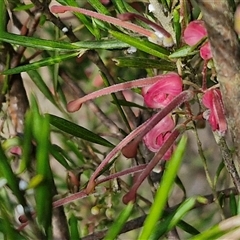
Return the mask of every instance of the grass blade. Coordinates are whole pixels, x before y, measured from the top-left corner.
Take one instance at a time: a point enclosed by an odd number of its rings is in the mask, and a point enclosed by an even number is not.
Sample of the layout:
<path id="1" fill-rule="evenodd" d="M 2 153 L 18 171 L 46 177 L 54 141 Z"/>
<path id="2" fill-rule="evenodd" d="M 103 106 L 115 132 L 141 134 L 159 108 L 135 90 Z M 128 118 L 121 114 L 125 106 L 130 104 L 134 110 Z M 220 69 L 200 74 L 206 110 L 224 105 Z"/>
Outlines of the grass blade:
<path id="1" fill-rule="evenodd" d="M 110 228 L 105 237 L 104 240 L 112 240 L 116 239 L 116 238 L 126 222 L 130 216 L 131 213 L 134 205 L 132 204 L 134 203 L 129 203 L 126 207 L 121 213 Z"/>
<path id="2" fill-rule="evenodd" d="M 157 222 L 161 217 L 163 213 L 164 208 L 167 202 L 168 197 L 174 183 L 178 170 L 180 166 L 183 155 L 186 145 L 187 141 L 186 137 L 182 137 L 182 138 L 177 148 L 172 157 L 168 162 L 166 167 L 166 171 L 164 172 L 161 184 L 157 191 L 154 202 L 151 207 L 149 214 L 146 219 L 141 233 L 138 239 L 149 239 L 150 236 Z"/>

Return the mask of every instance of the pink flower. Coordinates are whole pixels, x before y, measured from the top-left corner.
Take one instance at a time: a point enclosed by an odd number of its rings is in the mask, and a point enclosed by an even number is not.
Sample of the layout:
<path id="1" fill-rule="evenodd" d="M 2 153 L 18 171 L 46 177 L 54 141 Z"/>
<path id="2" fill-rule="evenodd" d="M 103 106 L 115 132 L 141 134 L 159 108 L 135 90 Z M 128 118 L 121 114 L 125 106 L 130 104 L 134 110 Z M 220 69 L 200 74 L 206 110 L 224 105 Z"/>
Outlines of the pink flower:
<path id="1" fill-rule="evenodd" d="M 193 46 L 199 42 L 202 39 L 206 37 L 207 37 L 207 31 L 204 25 L 203 21 L 196 20 L 191 22 L 190 22 L 184 32 L 184 40 L 189 46 Z M 209 42 L 206 42 L 200 49 L 200 55 L 204 60 L 208 60 L 212 58 L 212 55 Z"/>
<path id="2" fill-rule="evenodd" d="M 163 144 L 168 138 L 175 125 L 175 124 L 171 116 L 172 115 L 167 115 L 166 117 L 161 120 L 158 124 L 153 127 L 151 131 L 150 131 L 144 136 L 143 140 L 148 149 L 153 152 L 157 152 Z M 163 158 L 166 160 L 168 160 L 171 156 L 173 151 L 173 147 L 171 147 L 165 154 Z"/>
<path id="3" fill-rule="evenodd" d="M 204 25 L 203 21 L 196 20 L 191 22 L 190 22 L 184 32 L 184 40 L 189 46 L 193 46 L 198 43 L 201 39 L 207 36 L 207 31 Z"/>
<path id="4" fill-rule="evenodd" d="M 163 108 L 167 106 L 172 99 L 180 93 L 182 92 L 182 80 L 178 74 L 174 73 L 167 73 L 169 74 L 159 76 L 159 80 L 157 82 L 150 86 L 145 87 L 142 89 L 142 93 L 144 97 L 144 101 L 147 106 L 153 108 Z"/>
<path id="5" fill-rule="evenodd" d="M 207 60 L 211 59 L 212 58 L 212 54 L 210 46 L 210 43 L 208 42 L 204 44 L 200 49 L 200 55 L 202 59 Z"/>
<path id="6" fill-rule="evenodd" d="M 203 102 L 204 106 L 208 108 L 210 110 L 205 111 L 203 115 L 204 118 L 209 122 L 211 126 L 213 131 L 218 131 L 222 134 L 224 134 L 225 133 L 227 129 L 227 125 L 224 113 L 224 108 L 221 93 L 219 89 L 212 89 L 205 92 L 202 99 L 202 104 Z"/>
<path id="7" fill-rule="evenodd" d="M 15 146 L 10 149 L 10 153 L 17 156 L 21 156 L 22 154 L 22 150 L 19 146 Z"/>

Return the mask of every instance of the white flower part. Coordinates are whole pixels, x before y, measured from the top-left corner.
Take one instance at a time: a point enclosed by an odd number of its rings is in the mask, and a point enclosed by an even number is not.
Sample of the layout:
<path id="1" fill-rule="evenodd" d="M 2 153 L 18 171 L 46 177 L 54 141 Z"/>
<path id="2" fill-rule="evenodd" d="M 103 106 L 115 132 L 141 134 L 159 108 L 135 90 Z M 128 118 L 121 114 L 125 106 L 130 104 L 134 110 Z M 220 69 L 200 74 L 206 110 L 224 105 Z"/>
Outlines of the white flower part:
<path id="1" fill-rule="evenodd" d="M 153 43 L 162 45 L 162 39 L 160 38 L 155 34 L 154 34 L 150 37 L 148 37 L 148 40 Z"/>
<path id="2" fill-rule="evenodd" d="M 67 27 L 63 27 L 62 30 L 63 33 L 67 33 L 69 31 Z"/>
<path id="3" fill-rule="evenodd" d="M 153 4 L 149 4 L 148 8 L 149 12 L 154 12 L 155 10 L 155 8 Z"/>
<path id="4" fill-rule="evenodd" d="M 1 188 L 7 184 L 7 180 L 5 178 L 1 178 L 0 181 L 0 188 Z"/>
<path id="5" fill-rule="evenodd" d="M 155 31 L 155 35 L 159 38 L 160 38 L 160 39 L 164 37 L 164 36 L 161 32 L 157 31 Z"/>
<path id="6" fill-rule="evenodd" d="M 19 182 L 19 189 L 24 191 L 25 190 L 27 189 L 28 185 L 28 183 L 24 180 L 21 179 Z"/>
<path id="7" fill-rule="evenodd" d="M 20 204 L 16 206 L 15 210 L 18 215 L 23 215 L 24 213 L 24 209 L 22 205 Z"/>
<path id="8" fill-rule="evenodd" d="M 203 112 L 203 118 L 206 120 L 208 120 L 210 115 L 210 110 L 207 110 Z"/>
<path id="9" fill-rule="evenodd" d="M 158 173 L 162 172 L 163 170 L 162 166 L 159 164 L 160 165 L 156 165 L 153 170 L 153 172 Z"/>
<path id="10" fill-rule="evenodd" d="M 136 52 L 137 50 L 137 48 L 136 48 L 132 46 L 128 48 L 127 51 L 128 54 L 132 54 Z"/>

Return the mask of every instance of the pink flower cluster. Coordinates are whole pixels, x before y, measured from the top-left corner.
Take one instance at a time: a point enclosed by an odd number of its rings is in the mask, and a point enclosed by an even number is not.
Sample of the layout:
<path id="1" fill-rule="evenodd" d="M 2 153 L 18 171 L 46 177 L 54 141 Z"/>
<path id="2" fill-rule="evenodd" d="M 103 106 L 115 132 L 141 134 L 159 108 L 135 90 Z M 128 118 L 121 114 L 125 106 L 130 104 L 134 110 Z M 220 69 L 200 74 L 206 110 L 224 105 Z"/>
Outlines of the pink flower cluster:
<path id="1" fill-rule="evenodd" d="M 142 88 L 142 92 L 144 99 L 145 104 L 149 107 L 154 108 L 163 108 L 167 106 L 171 100 L 182 92 L 182 80 L 178 74 L 174 73 L 168 73 L 160 76 L 158 81 L 152 85 Z M 152 129 L 144 136 L 143 140 L 145 144 L 150 151 L 157 152 L 164 143 L 168 138 L 175 126 L 175 123 L 170 113 L 164 118 Z M 167 160 L 171 157 L 174 147 L 173 145 L 166 153 L 163 158 Z"/>
<path id="2" fill-rule="evenodd" d="M 164 75 L 159 76 L 159 80 L 155 83 L 149 86 L 142 88 L 142 92 L 146 106 L 153 108 L 164 108 L 178 95 L 182 92 L 182 80 L 178 74 L 174 73 L 169 73 Z M 211 89 L 205 91 L 202 101 L 203 105 L 207 108 L 203 115 L 205 119 L 209 122 L 213 131 L 217 131 L 221 134 L 225 134 L 227 127 L 225 116 L 223 103 L 221 93 L 219 89 Z M 175 126 L 174 121 L 170 113 L 164 118 L 156 125 L 144 136 L 143 140 L 148 149 L 153 152 L 157 152 L 166 141 L 173 130 Z M 167 161 L 171 156 L 174 146 L 166 152 L 163 158 Z"/>
<path id="3" fill-rule="evenodd" d="M 204 25 L 203 21 L 197 20 L 190 22 L 184 32 L 184 40 L 189 46 L 193 46 L 197 44 L 199 41 L 206 37 L 207 37 L 207 31 Z M 202 46 L 200 48 L 200 55 L 204 60 L 208 60 L 212 58 L 212 53 L 210 48 L 210 44 L 211 43 L 207 42 Z"/>

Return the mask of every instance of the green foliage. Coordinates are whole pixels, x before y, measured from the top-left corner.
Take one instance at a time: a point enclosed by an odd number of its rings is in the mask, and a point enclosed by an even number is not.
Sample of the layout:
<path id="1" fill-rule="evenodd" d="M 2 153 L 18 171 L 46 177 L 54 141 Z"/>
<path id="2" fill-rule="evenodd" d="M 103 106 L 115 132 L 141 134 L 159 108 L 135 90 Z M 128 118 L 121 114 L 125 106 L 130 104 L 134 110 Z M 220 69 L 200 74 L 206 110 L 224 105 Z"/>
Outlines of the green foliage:
<path id="1" fill-rule="evenodd" d="M 168 197 L 172 188 L 176 176 L 181 163 L 184 151 L 186 147 L 187 140 L 186 138 L 182 138 L 175 153 L 173 155 L 171 159 L 168 163 L 162 179 L 161 186 L 156 193 L 155 199 L 154 202 L 151 207 L 150 210 L 149 214 L 145 221 L 142 231 L 139 237 L 139 239 L 147 239 L 150 237 L 151 233 L 154 233 L 154 229 L 158 229 L 155 226 L 157 221 L 162 217 L 163 211 L 165 206 L 167 202 Z M 180 211 L 177 213 L 181 215 Z"/>

